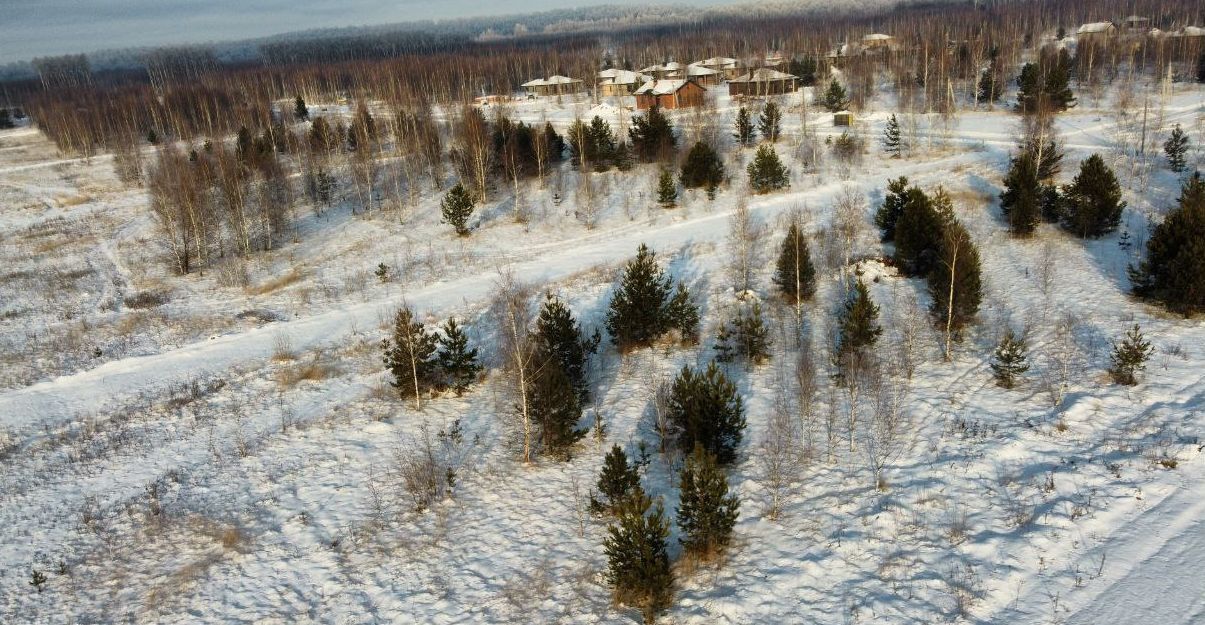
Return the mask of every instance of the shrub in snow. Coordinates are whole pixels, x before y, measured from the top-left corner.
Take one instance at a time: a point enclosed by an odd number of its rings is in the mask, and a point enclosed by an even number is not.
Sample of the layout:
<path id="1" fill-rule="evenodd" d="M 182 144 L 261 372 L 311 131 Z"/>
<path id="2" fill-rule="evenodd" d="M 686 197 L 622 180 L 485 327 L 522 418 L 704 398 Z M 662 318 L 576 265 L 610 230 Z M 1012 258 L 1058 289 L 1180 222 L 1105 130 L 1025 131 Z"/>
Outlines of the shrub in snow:
<path id="1" fill-rule="evenodd" d="M 1125 335 L 1121 343 L 1114 345 L 1111 355 L 1111 365 L 1108 371 L 1116 384 L 1133 385 L 1137 383 L 1137 374 L 1145 369 L 1145 364 L 1153 353 L 1153 348 L 1149 342 L 1145 340 L 1138 325 L 1136 323 Z"/>

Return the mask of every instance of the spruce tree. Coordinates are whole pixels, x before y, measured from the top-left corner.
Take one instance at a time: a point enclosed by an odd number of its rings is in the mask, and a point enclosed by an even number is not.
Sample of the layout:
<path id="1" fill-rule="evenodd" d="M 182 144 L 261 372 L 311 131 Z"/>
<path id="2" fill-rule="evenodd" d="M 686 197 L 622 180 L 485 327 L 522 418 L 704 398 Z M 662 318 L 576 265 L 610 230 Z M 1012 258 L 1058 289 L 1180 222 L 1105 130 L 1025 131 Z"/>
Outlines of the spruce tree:
<path id="1" fill-rule="evenodd" d="M 982 296 L 981 264 L 978 251 L 969 234 L 961 224 L 953 219 L 945 224 L 937 252 L 937 257 L 927 276 L 928 288 L 932 303 L 931 312 L 938 323 L 955 335 L 972 320 L 978 311 Z"/>
<path id="2" fill-rule="evenodd" d="M 685 285 L 679 281 L 675 292 L 667 306 L 666 313 L 666 321 L 668 328 L 677 332 L 682 342 L 686 344 L 695 344 L 698 340 L 698 329 L 700 318 L 698 307 L 693 301 Z"/>
<path id="3" fill-rule="evenodd" d="M 636 257 L 627 264 L 621 281 L 609 305 L 606 325 L 612 341 L 621 351 L 651 344 L 667 330 L 667 305 L 670 295 L 670 282 L 655 260 L 655 253 L 642 243 Z"/>
<path id="4" fill-rule="evenodd" d="M 892 114 L 888 120 L 884 132 L 883 143 L 885 151 L 894 158 L 900 158 L 902 150 L 902 144 L 900 127 L 895 114 Z"/>
<path id="5" fill-rule="evenodd" d="M 458 183 L 445 195 L 441 202 L 441 208 L 443 219 L 442 223 L 452 225 L 459 236 L 467 236 L 471 231 L 467 224 L 473 210 L 475 199 L 472 195 L 462 184 Z"/>
<path id="6" fill-rule="evenodd" d="M 1005 188 L 1001 195 L 1001 209 L 1008 220 L 1012 235 L 1019 237 L 1031 236 L 1041 218 L 1042 208 L 1042 190 L 1038 177 L 1037 164 L 1032 152 L 1024 151 L 1011 160 L 1010 170 L 1004 180 Z"/>
<path id="7" fill-rule="evenodd" d="M 559 161 L 563 158 L 566 146 L 565 140 L 553 127 L 550 122 L 546 122 L 544 129 L 544 139 L 548 147 L 550 161 L 555 162 Z"/>
<path id="8" fill-rule="evenodd" d="M 684 188 L 706 188 L 712 195 L 717 187 L 723 182 L 724 174 L 723 164 L 719 156 L 714 149 L 702 142 L 698 142 L 689 151 L 683 163 L 679 180 Z"/>
<path id="9" fill-rule="evenodd" d="M 811 261 L 807 240 L 796 223 L 790 225 L 781 247 L 772 281 L 785 300 L 796 306 L 812 297 L 815 291 L 815 269 Z"/>
<path id="10" fill-rule="evenodd" d="M 747 169 L 750 186 L 755 193 L 762 194 L 787 187 L 789 183 L 788 173 L 786 168 L 781 162 L 773 147 L 764 144 L 758 148 L 753 161 L 749 165 Z"/>
<path id="11" fill-rule="evenodd" d="M 1116 229 L 1126 204 L 1121 199 L 1121 188 L 1113 172 L 1097 153 L 1082 161 L 1080 171 L 1069 186 L 1063 189 L 1062 222 L 1064 228 L 1082 238 L 1097 238 Z"/>
<path id="12" fill-rule="evenodd" d="M 672 385 L 669 406 L 669 421 L 679 432 L 677 439 L 678 446 L 683 452 L 692 451 L 698 445 L 715 456 L 718 463 L 727 464 L 735 460 L 746 423 L 742 401 L 736 391 L 735 386 L 712 361 L 702 374 L 684 366 Z"/>
<path id="13" fill-rule="evenodd" d="M 668 555 L 669 524 L 659 500 L 655 506 L 642 490 L 638 490 L 622 504 L 615 521 L 608 529 L 608 535 L 604 542 L 604 550 L 608 560 L 607 580 L 614 590 L 614 597 L 620 603 L 641 609 L 646 625 L 654 624 L 658 615 L 672 603 L 674 578 Z"/>
<path id="14" fill-rule="evenodd" d="M 668 118 L 662 111 L 660 106 L 654 105 L 643 115 L 632 118 L 632 125 L 629 131 L 629 137 L 633 152 L 641 160 L 645 162 L 652 162 L 658 160 L 665 160 L 672 156 L 676 145 L 676 141 L 672 124 Z"/>
<path id="15" fill-rule="evenodd" d="M 876 211 L 875 222 L 881 233 L 881 240 L 886 243 L 894 240 L 897 223 L 904 209 L 907 200 L 908 180 L 904 175 L 896 179 L 888 181 L 887 190 L 883 205 Z"/>
<path id="16" fill-rule="evenodd" d="M 304 121 L 309 119 L 309 114 L 307 106 L 302 96 L 298 95 L 295 97 L 294 108 L 294 117 L 298 120 Z"/>
<path id="17" fill-rule="evenodd" d="M 758 129 L 762 137 L 767 141 L 771 143 L 775 143 L 779 137 L 781 130 L 781 110 L 775 102 L 769 101 L 764 106 L 758 122 Z"/>
<path id="18" fill-rule="evenodd" d="M 1164 152 L 1169 163 L 1169 167 L 1173 172 L 1180 173 L 1185 170 L 1186 162 L 1186 155 L 1188 147 L 1188 139 L 1178 123 L 1173 128 L 1169 137 L 1164 144 Z"/>
<path id="19" fill-rule="evenodd" d="M 841 111 L 847 108 L 849 103 L 846 91 L 837 79 L 833 78 L 828 86 L 823 98 L 823 102 L 826 109 L 830 112 L 836 112 Z"/>
<path id="20" fill-rule="evenodd" d="M 862 280 L 858 279 L 848 294 L 842 308 L 838 313 L 837 326 L 838 331 L 837 342 L 834 354 L 834 362 L 842 373 L 851 365 L 855 366 L 867 355 L 882 333 L 882 327 L 878 324 L 879 308 L 870 298 L 868 289 Z"/>
<path id="21" fill-rule="evenodd" d="M 403 306 L 396 314 L 391 339 L 385 339 L 382 344 L 385 365 L 393 377 L 391 385 L 398 390 L 402 397 L 415 397 L 416 405 L 421 407 L 421 395 L 436 382 L 437 362 L 434 356 L 438 341 L 438 336 L 427 332 L 423 324 L 415 320 L 413 310 Z"/>
<path id="22" fill-rule="evenodd" d="M 640 477 L 637 467 L 629 463 L 627 456 L 619 445 L 613 445 L 612 449 L 608 452 L 604 459 L 604 463 L 597 482 L 597 490 L 602 499 L 591 497 L 590 509 L 596 514 L 614 514 L 619 510 L 622 504 L 640 488 Z"/>
<path id="23" fill-rule="evenodd" d="M 592 119 L 587 132 L 588 144 L 592 152 L 586 163 L 592 164 L 595 171 L 600 172 L 605 171 L 612 166 L 617 149 L 617 140 L 609 124 L 597 115 Z"/>
<path id="24" fill-rule="evenodd" d="M 730 543 L 734 526 L 739 515 L 740 500 L 737 496 L 729 493 L 727 478 L 712 455 L 698 446 L 688 458 L 680 476 L 680 501 L 677 511 L 677 523 L 683 533 L 679 540 L 687 554 L 702 560 L 708 560 L 723 551 Z"/>
<path id="25" fill-rule="evenodd" d="M 1131 329 L 1127 331 L 1121 343 L 1114 345 L 1111 355 L 1111 365 L 1108 371 L 1115 383 L 1125 385 L 1137 385 L 1137 374 L 1145 369 L 1145 364 L 1153 353 L 1153 347 L 1144 337 L 1136 323 Z"/>
<path id="26" fill-rule="evenodd" d="M 676 201 L 678 194 L 677 188 L 672 173 L 667 169 L 662 169 L 658 177 L 657 194 L 657 202 L 664 208 L 672 208 L 676 205 Z"/>
<path id="27" fill-rule="evenodd" d="M 459 397 L 474 381 L 483 368 L 478 362 L 478 350 L 468 348 L 468 338 L 453 316 L 447 320 L 442 329 L 442 335 L 438 338 L 439 348 L 437 357 L 440 369 L 447 383 Z"/>
<path id="28" fill-rule="evenodd" d="M 1029 368 L 1027 356 L 1027 347 L 1024 337 L 1018 337 L 1010 328 L 999 342 L 994 352 L 990 365 L 997 385 L 1006 389 L 1014 388 L 1018 380 Z"/>
<path id="29" fill-rule="evenodd" d="M 559 299 L 550 294 L 546 298 L 536 322 L 534 337 L 541 352 L 553 358 L 569 380 L 582 403 L 588 402 L 589 394 L 588 366 L 590 357 L 596 353 L 601 338 L 597 332 L 592 336 L 587 337 L 574 317 L 571 310 Z"/>
<path id="30" fill-rule="evenodd" d="M 740 146 L 747 146 L 753 143 L 755 131 L 751 117 L 747 108 L 742 106 L 738 111 L 735 123 L 735 132 L 733 136 L 738 142 Z"/>
<path id="31" fill-rule="evenodd" d="M 1183 185 L 1177 206 L 1155 227 L 1147 244 L 1146 258 L 1129 272 L 1135 295 L 1157 301 L 1173 312 L 1187 316 L 1205 311 L 1205 181 L 1197 171 Z"/>
<path id="32" fill-rule="evenodd" d="M 617 169 L 622 172 L 626 172 L 631 170 L 634 164 L 634 158 L 630 149 L 626 141 L 618 142 L 615 152 L 614 159 L 614 164 Z"/>

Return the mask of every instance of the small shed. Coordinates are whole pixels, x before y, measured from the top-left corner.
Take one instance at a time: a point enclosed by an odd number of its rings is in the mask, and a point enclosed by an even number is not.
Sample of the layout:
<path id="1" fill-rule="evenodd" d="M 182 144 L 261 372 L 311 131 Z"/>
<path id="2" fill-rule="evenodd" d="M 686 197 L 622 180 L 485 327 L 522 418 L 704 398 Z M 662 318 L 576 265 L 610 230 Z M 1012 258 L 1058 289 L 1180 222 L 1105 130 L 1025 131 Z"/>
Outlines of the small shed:
<path id="1" fill-rule="evenodd" d="M 638 110 L 645 110 L 657 105 L 665 109 L 674 109 L 701 106 L 704 100 L 705 89 L 693 81 L 677 79 L 679 80 L 656 80 L 647 82 L 635 91 Z"/>
<path id="2" fill-rule="evenodd" d="M 1076 34 L 1078 38 L 1085 40 L 1110 37 L 1116 34 L 1117 30 L 1116 26 L 1110 21 L 1088 23 L 1079 27 Z"/>
<path id="3" fill-rule="evenodd" d="M 834 113 L 833 122 L 834 127 L 848 127 L 853 125 L 854 119 L 853 113 L 849 111 L 841 111 Z"/>

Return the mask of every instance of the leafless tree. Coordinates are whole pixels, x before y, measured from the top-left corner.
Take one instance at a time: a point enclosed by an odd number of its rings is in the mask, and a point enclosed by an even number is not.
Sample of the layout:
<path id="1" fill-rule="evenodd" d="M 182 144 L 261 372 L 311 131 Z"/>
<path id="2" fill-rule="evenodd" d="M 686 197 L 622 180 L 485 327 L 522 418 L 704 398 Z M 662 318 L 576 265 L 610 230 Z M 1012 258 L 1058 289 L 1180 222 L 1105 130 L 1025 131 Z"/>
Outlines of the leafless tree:
<path id="1" fill-rule="evenodd" d="M 538 427 L 530 405 L 533 364 L 537 359 L 537 346 L 530 336 L 532 317 L 530 302 L 531 295 L 530 288 L 520 282 L 507 270 L 502 270 L 496 284 L 491 308 L 493 317 L 499 329 L 499 356 L 508 398 L 513 404 L 514 428 L 519 439 L 520 457 L 524 463 L 530 463 L 534 457 L 539 436 Z"/>
<path id="2" fill-rule="evenodd" d="M 742 198 L 737 202 L 729 222 L 729 232 L 727 238 L 729 257 L 729 265 L 728 270 L 732 286 L 738 295 L 753 289 L 759 269 L 763 266 L 764 247 L 763 240 L 765 232 L 764 225 L 755 220 L 750 212 L 746 201 Z"/>
<path id="3" fill-rule="evenodd" d="M 835 199 L 832 221 L 830 229 L 831 233 L 839 244 L 843 265 L 843 276 L 848 272 L 854 255 L 857 249 L 858 241 L 866 227 L 865 215 L 867 204 L 866 197 L 853 186 L 845 186 Z"/>

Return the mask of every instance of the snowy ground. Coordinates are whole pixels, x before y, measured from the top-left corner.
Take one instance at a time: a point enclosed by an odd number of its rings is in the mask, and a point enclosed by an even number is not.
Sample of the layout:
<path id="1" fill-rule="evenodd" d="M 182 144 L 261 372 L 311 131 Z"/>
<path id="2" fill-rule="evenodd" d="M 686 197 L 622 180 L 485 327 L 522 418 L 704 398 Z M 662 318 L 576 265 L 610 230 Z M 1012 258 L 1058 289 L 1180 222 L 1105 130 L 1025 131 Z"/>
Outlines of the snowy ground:
<path id="1" fill-rule="evenodd" d="M 168 274 L 144 209 L 145 193 L 120 188 L 107 158 L 65 159 L 31 129 L 0 132 L 0 560 L 0 621 L 40 623 L 623 623 L 634 613 L 611 604 L 602 576 L 604 523 L 583 514 L 584 501 L 610 444 L 654 443 L 646 413 L 656 382 L 712 357 L 710 347 L 647 350 L 623 357 L 604 349 L 595 372 L 597 401 L 584 420 L 606 422 L 606 441 L 591 436 L 572 462 L 521 466 L 506 441 L 506 404 L 495 375 L 463 397 L 435 398 L 420 413 L 387 393 L 378 348 L 391 308 L 404 300 L 434 323 L 452 314 L 465 319 L 491 359 L 493 328 L 484 308 L 502 270 L 565 298 L 587 326 L 600 327 L 617 268 L 643 241 L 699 295 L 708 338 L 736 299 L 725 275 L 728 220 L 737 202 L 746 201 L 776 247 L 787 212 L 803 209 L 823 276 L 819 299 L 807 313 L 819 346 L 838 292 L 841 267 L 824 263 L 834 198 L 851 189 L 867 198 L 858 256 L 882 254 L 869 218 L 889 177 L 903 175 L 928 188 L 945 185 L 981 251 L 986 289 L 978 325 L 946 364 L 929 336 L 925 363 L 907 386 L 908 433 L 886 468 L 884 491 L 875 488 L 863 452 L 817 438 L 777 519 L 766 516 L 767 490 L 758 450 L 775 395 L 796 356 L 793 342 L 779 335 L 770 364 L 732 370 L 749 409 L 745 451 L 729 478 L 743 501 L 735 545 L 721 566 L 682 571 L 669 623 L 1194 623 L 1205 619 L 1205 578 L 1195 566 L 1205 557 L 1205 461 L 1200 454 L 1205 396 L 1205 322 L 1168 316 L 1126 296 L 1125 267 L 1139 252 L 1119 246 L 1119 235 L 1082 243 L 1046 225 L 1033 241 L 1010 239 L 994 198 L 1018 133 L 1016 116 L 1004 109 L 915 118 L 914 151 L 902 160 L 884 159 L 875 143 L 890 106 L 877 101 L 854 129 L 870 143 L 860 163 L 799 164 L 797 102 L 788 102 L 780 147 L 794 178 L 789 192 L 746 198 L 740 189 L 748 150 L 730 157 L 735 182 L 713 201 L 689 193 L 674 211 L 652 205 L 653 168 L 596 176 L 605 201 L 592 228 L 582 223 L 570 171 L 522 193 L 534 216 L 528 225 L 513 222 L 505 187 L 483 208 L 473 236 L 460 240 L 439 222 L 436 194 L 403 212 L 300 214 L 293 242 L 249 261 L 245 287 L 218 270 L 182 278 Z M 1147 218 L 1171 207 L 1179 184 L 1159 163 L 1125 156 L 1135 126 L 1106 99 L 1059 116 L 1066 180 L 1094 150 L 1109 154 L 1131 202 L 1125 228 L 1140 247 Z M 423 430 L 445 429 L 457 418 L 469 431 L 466 468 L 454 497 L 419 515 L 398 486 L 396 456 Z M 1034 364 L 1026 383 L 1011 392 L 993 386 L 985 361 L 1005 323 L 1029 328 Z M 1113 386 L 1104 373 L 1110 342 L 1136 321 L 1158 350 L 1140 386 Z M 924 304 L 924 286 L 867 260 L 859 264 L 889 327 L 909 298 Z M 1160 133 L 1180 122 L 1201 145 L 1205 91 L 1179 85 L 1157 108 Z M 562 125 L 597 113 L 623 124 L 622 108 L 533 100 L 514 105 L 515 116 Z M 654 454 L 643 481 L 673 511 L 677 459 Z M 1060 345 L 1067 345 L 1069 390 L 1056 408 L 1041 380 L 1055 376 Z M 808 122 L 822 137 L 840 133 L 813 107 Z M 1076 323 L 1065 343 L 1052 326 L 1070 315 Z M 32 568 L 49 576 L 41 594 L 29 584 Z M 735 107 L 721 96 L 713 112 L 727 121 Z M 700 126 L 685 112 L 676 119 L 688 135 Z M 382 283 L 371 272 L 385 262 L 395 279 Z M 759 283 L 768 296 L 770 253 Z"/>

